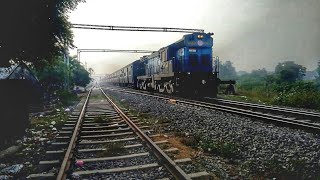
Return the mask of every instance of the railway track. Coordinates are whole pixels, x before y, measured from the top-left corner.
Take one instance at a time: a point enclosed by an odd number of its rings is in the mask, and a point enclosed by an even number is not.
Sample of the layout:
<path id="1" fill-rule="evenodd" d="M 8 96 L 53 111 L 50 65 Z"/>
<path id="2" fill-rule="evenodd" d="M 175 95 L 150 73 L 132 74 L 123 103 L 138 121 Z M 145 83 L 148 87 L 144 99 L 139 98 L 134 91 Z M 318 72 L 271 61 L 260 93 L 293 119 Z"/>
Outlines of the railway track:
<path id="1" fill-rule="evenodd" d="M 275 107 L 255 104 L 246 103 L 234 101 L 210 98 L 211 102 L 206 101 L 202 101 L 164 95 L 156 93 L 151 93 L 149 92 L 132 90 L 116 88 L 117 91 L 122 92 L 134 94 L 147 96 L 170 101 L 176 103 L 194 106 L 212 109 L 231 113 L 246 116 L 252 118 L 274 123 L 281 125 L 304 129 L 316 133 L 320 133 L 320 113 L 311 112 L 292 109 Z M 115 90 L 113 87 L 108 89 Z"/>
<path id="2" fill-rule="evenodd" d="M 77 109 L 69 116 L 69 120 L 64 125 L 56 138 L 56 142 L 52 143 L 49 150 L 46 153 L 46 159 L 39 163 L 42 173 L 30 175 L 26 178 L 33 179 L 75 179 L 79 178 L 86 179 L 128 179 L 132 178 L 143 179 L 187 179 L 203 177 L 208 177 L 209 174 L 204 171 L 190 172 L 186 172 L 183 167 L 187 163 L 192 163 L 191 158 L 177 159 L 172 159 L 174 152 L 179 150 L 175 148 L 171 148 L 166 145 L 167 141 L 153 141 L 152 139 L 160 135 L 154 133 L 152 129 L 144 124 L 135 116 L 131 114 L 126 110 L 118 107 L 104 92 L 101 88 L 92 88 L 89 92 L 85 100 L 81 101 Z"/>
<path id="3" fill-rule="evenodd" d="M 275 114 L 285 115 L 289 117 L 297 118 L 306 121 L 312 121 L 317 122 L 317 120 L 320 124 L 320 113 L 309 111 L 300 110 L 296 109 L 280 107 L 271 106 L 259 104 L 250 103 L 237 101 L 223 99 L 206 97 L 203 99 L 206 99 L 212 102 L 235 107 L 240 107 L 255 111 L 268 112 Z"/>

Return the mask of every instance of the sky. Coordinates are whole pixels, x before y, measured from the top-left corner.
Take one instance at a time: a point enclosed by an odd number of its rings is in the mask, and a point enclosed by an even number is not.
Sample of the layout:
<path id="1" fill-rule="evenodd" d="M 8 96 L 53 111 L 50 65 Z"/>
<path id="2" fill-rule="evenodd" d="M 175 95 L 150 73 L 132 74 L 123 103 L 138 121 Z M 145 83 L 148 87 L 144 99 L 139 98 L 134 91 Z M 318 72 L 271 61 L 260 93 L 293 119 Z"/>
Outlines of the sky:
<path id="1" fill-rule="evenodd" d="M 313 70 L 317 67 L 317 63 L 320 59 L 320 0 L 196 0 L 109 0 L 86 0 L 86 3 L 79 4 L 77 8 L 68 15 L 70 23 L 125 26 L 169 27 L 178 28 L 188 28 L 203 29 L 207 32 L 213 32 L 213 55 L 218 56 L 222 62 L 230 60 L 238 71 L 248 71 L 265 68 L 271 72 L 279 62 L 291 60 L 308 68 L 306 70 Z M 182 38 L 185 33 L 151 32 L 107 31 L 95 30 L 73 29 L 75 46 L 80 49 L 129 49 L 158 50 Z M 144 54 L 107 53 L 82 52 L 81 57 L 81 62 L 94 69 L 96 74 L 110 73 L 140 58 Z M 69 54 L 74 55 L 78 53 L 74 48 Z"/>

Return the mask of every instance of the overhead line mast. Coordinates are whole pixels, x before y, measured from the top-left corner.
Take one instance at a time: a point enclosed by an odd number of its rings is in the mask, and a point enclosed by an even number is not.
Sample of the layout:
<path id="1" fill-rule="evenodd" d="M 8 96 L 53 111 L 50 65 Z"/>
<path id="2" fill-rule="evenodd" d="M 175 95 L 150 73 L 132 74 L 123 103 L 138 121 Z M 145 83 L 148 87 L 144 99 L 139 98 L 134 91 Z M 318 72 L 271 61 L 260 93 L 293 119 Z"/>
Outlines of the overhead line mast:
<path id="1" fill-rule="evenodd" d="M 101 25 L 83 24 L 71 24 L 72 26 L 72 28 L 87 29 L 100 30 L 108 30 L 127 31 L 142 31 L 161 32 L 173 32 L 192 33 L 198 32 L 200 33 L 204 33 L 204 31 L 203 29 L 199 29 L 181 28 L 176 28 L 158 27 L 143 27 L 125 26 L 117 26 Z"/>

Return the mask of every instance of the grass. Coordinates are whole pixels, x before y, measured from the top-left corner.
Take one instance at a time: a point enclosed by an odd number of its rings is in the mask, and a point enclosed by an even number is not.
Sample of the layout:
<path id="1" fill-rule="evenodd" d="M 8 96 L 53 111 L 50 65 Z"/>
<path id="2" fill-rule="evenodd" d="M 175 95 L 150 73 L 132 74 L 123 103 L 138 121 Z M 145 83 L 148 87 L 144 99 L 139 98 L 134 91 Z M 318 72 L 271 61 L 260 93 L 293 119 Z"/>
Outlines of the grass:
<path id="1" fill-rule="evenodd" d="M 76 96 L 78 95 L 74 93 L 67 90 L 59 90 L 58 92 L 57 90 L 57 94 L 59 98 L 59 99 L 63 106 L 67 106 L 72 104 L 76 101 L 80 101 L 80 97 Z"/>
<path id="2" fill-rule="evenodd" d="M 252 103 L 265 104 L 271 105 L 272 103 L 273 98 L 274 100 L 275 95 L 272 95 L 274 94 L 268 96 L 264 93 L 262 93 L 258 91 L 251 91 L 239 90 L 237 94 L 239 95 L 229 95 L 219 94 L 219 96 L 225 99 L 233 100 L 238 101 L 247 102 Z"/>
<path id="3" fill-rule="evenodd" d="M 90 99 L 95 100 L 102 100 L 106 99 L 104 95 L 100 94 L 96 95 L 92 95 L 91 94 Z"/>
<path id="4" fill-rule="evenodd" d="M 226 158 L 233 158 L 238 156 L 238 149 L 236 144 L 227 142 L 212 142 L 206 141 L 208 142 L 203 142 L 201 143 L 201 147 L 203 148 L 205 152 L 210 153 L 216 154 Z"/>
<path id="5" fill-rule="evenodd" d="M 93 122 L 98 123 L 103 123 L 111 121 L 110 120 L 107 116 L 101 115 L 102 116 L 95 117 L 93 120 Z"/>
<path id="6" fill-rule="evenodd" d="M 105 147 L 105 150 L 99 153 L 99 156 L 102 157 L 114 156 L 121 155 L 127 152 L 126 147 L 125 149 L 124 144 L 117 142 L 113 142 L 115 143 L 108 143 L 103 146 L 104 149 Z"/>
<path id="7" fill-rule="evenodd" d="M 192 136 L 188 137 L 182 136 L 176 133 L 176 135 L 181 137 L 181 139 L 182 137 L 181 142 L 187 146 L 195 148 L 199 146 L 198 145 L 200 141 L 201 137 L 199 136 Z"/>
<path id="8" fill-rule="evenodd" d="M 67 114 L 62 113 L 58 113 L 58 114 L 46 116 L 40 117 L 32 117 L 31 120 L 30 124 L 31 128 L 38 130 L 45 128 L 50 128 L 48 127 L 52 124 L 50 123 L 54 121 L 57 123 L 54 125 L 56 128 L 60 128 L 67 119 Z"/>

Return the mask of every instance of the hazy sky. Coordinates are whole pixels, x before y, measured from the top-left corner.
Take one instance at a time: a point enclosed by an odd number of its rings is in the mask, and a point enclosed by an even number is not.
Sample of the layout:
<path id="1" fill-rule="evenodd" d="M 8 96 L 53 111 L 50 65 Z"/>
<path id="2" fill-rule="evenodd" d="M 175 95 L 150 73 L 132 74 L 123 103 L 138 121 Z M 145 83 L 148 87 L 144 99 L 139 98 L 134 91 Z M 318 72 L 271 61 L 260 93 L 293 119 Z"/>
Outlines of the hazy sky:
<path id="1" fill-rule="evenodd" d="M 75 11 L 71 12 L 69 20 L 73 23 L 130 26 L 168 27 L 191 28 L 203 29 L 207 32 L 215 32 L 213 50 L 215 56 L 219 56 L 222 61 L 231 60 L 237 70 L 251 71 L 253 69 L 265 68 L 273 71 L 277 63 L 286 60 L 292 60 L 307 67 L 308 70 L 314 70 L 320 57 L 320 0 L 196 0 L 110 0 L 86 0 L 86 3 L 81 3 Z M 178 40 L 182 37 L 184 33 L 146 32 L 106 31 L 74 29 L 74 43 L 79 49 L 90 48 L 117 49 L 134 49 L 157 50 Z M 139 58 L 143 54 L 105 53 L 81 53 L 81 62 L 88 62 L 88 67 L 92 67 L 97 73 L 110 73 Z M 71 54 L 76 54 L 76 50 L 70 50 Z"/>

